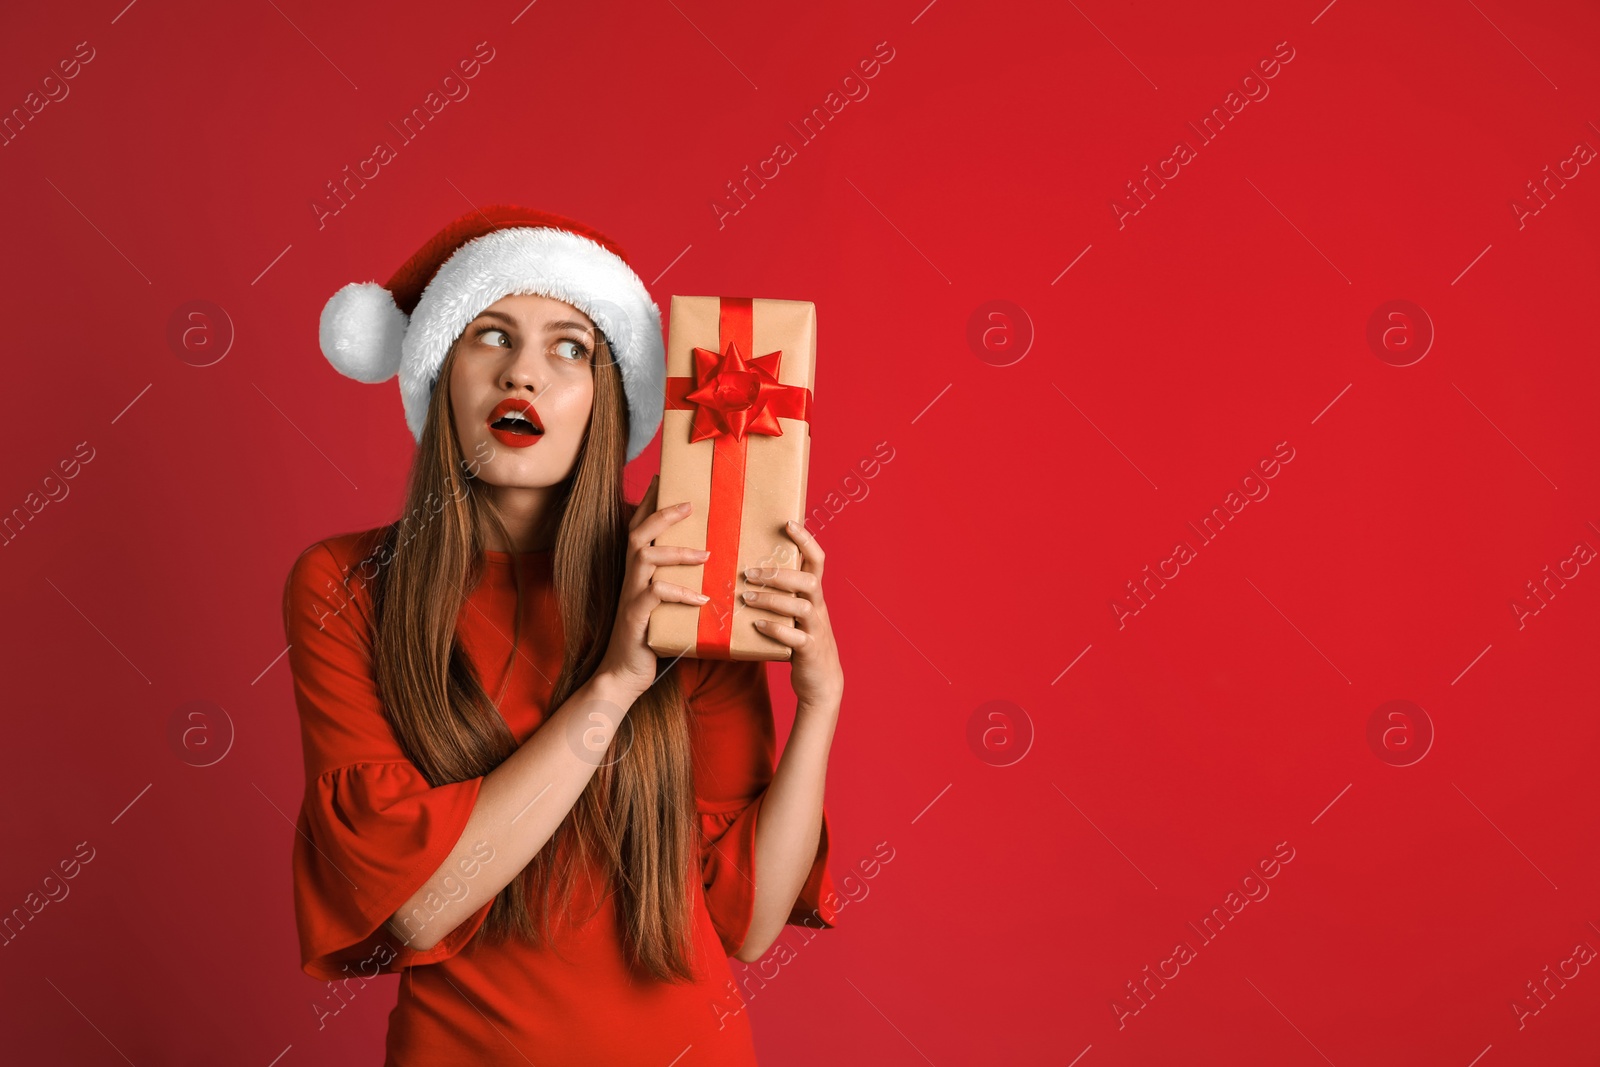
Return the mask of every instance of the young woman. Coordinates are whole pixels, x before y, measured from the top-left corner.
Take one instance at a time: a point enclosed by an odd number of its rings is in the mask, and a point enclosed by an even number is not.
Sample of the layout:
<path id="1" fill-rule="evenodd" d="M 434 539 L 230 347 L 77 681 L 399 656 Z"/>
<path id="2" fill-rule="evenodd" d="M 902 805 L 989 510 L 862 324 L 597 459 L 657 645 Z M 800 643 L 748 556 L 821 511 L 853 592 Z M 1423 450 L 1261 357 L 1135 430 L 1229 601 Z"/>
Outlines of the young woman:
<path id="1" fill-rule="evenodd" d="M 652 577 L 656 566 L 702 563 L 706 552 L 651 544 L 691 509 L 656 501 L 655 482 L 637 507 L 624 501 L 621 470 L 653 437 L 662 416 L 660 314 L 619 249 L 600 233 L 561 217 L 500 205 L 461 217 L 435 236 L 386 285 L 347 285 L 323 310 L 321 347 L 342 373 L 372 383 L 398 374 L 408 422 L 418 441 L 400 521 L 318 542 L 297 558 L 284 589 L 284 620 L 304 745 L 306 788 L 293 851 L 294 895 L 304 971 L 329 983 L 315 1010 L 323 1027 L 383 972 L 403 975 L 387 1034 L 387 1064 L 754 1065 L 746 986 L 734 984 L 726 956 L 757 961 L 787 924 L 834 925 L 823 783 L 844 682 L 822 592 L 823 549 L 797 522 L 789 526 L 802 565 L 747 573 L 743 602 L 795 618 L 761 630 L 791 649 L 797 719 L 778 765 L 764 663 L 685 659 L 660 663 L 644 641 L 650 609 L 664 601 L 700 605 L 702 594 Z"/>

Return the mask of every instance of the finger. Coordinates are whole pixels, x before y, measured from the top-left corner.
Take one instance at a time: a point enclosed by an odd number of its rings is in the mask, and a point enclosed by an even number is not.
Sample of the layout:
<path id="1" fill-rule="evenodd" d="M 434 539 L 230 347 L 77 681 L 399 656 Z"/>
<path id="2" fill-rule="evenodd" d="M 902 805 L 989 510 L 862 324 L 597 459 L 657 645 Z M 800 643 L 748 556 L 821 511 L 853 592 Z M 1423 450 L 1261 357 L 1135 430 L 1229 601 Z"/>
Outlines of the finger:
<path id="1" fill-rule="evenodd" d="M 636 550 L 652 542 L 673 524 L 688 516 L 692 508 L 691 502 L 683 502 L 676 505 L 656 511 L 648 516 L 630 535 L 630 545 Z"/>
<path id="2" fill-rule="evenodd" d="M 786 528 L 787 535 L 798 545 L 805 565 L 805 569 L 819 577 L 822 573 L 825 555 L 816 538 L 805 529 L 803 523 L 789 519 Z"/>
<path id="3" fill-rule="evenodd" d="M 660 580 L 652 580 L 641 599 L 653 600 L 657 602 L 667 602 L 702 605 L 710 599 L 706 594 L 700 593 L 681 585 Z"/>
<path id="4" fill-rule="evenodd" d="M 811 616 L 814 610 L 813 605 L 807 600 L 774 592 L 756 591 L 745 591 L 740 598 L 749 606 L 767 610 L 803 621 Z"/>
<path id="5" fill-rule="evenodd" d="M 814 600 L 820 597 L 820 579 L 814 573 L 790 568 L 762 567 L 746 568 L 745 577 L 748 583 L 809 596 Z"/>
<path id="6" fill-rule="evenodd" d="M 753 623 L 760 632 L 795 650 L 804 649 L 812 640 L 810 635 L 790 625 L 763 619 Z"/>
<path id="7" fill-rule="evenodd" d="M 658 567 L 670 565 L 701 565 L 709 558 L 710 552 L 685 546 L 660 546 L 645 544 L 632 554 L 624 574 L 623 595 L 629 597 L 636 596 L 651 585 Z"/>
<path id="8" fill-rule="evenodd" d="M 629 523 L 629 531 L 634 530 L 649 515 L 656 510 L 656 503 L 659 485 L 659 474 L 654 476 L 644 496 L 636 507 Z"/>
<path id="9" fill-rule="evenodd" d="M 684 546 L 658 546 L 650 545 L 639 549 L 639 559 L 644 563 L 656 566 L 675 565 L 697 565 L 706 562 L 710 555 L 710 551 Z"/>

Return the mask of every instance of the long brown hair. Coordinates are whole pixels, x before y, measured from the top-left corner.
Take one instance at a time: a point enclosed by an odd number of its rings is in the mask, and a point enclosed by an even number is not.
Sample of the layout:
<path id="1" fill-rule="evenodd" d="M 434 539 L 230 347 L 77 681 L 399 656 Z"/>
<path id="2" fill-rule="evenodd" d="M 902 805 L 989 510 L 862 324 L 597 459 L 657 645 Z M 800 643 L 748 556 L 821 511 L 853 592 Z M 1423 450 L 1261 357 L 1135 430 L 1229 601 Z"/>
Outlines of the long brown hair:
<path id="1" fill-rule="evenodd" d="M 406 755 L 434 787 L 486 775 L 516 750 L 517 743 L 455 637 L 457 616 L 484 569 L 482 531 L 493 527 L 506 545 L 505 529 L 459 446 L 448 386 L 460 338 L 441 368 L 408 481 L 403 518 L 385 529 L 388 561 L 373 584 L 374 671 L 378 692 Z M 576 877 L 596 868 L 604 874 L 603 890 L 616 895 L 624 939 L 635 963 L 660 980 L 692 980 L 696 956 L 689 880 L 699 869 L 687 708 L 671 664 L 623 717 L 602 764 L 552 838 L 497 896 L 478 935 L 498 944 L 514 936 L 533 944 L 551 942 L 551 886 L 560 885 L 559 913 L 570 916 Z M 545 534 L 554 528 L 553 577 L 563 629 L 564 660 L 546 711 L 553 711 L 593 675 L 606 652 L 624 576 L 628 511 L 621 482 L 629 424 L 621 377 L 609 344 L 596 329 L 593 407 L 578 458 L 546 517 Z M 523 578 L 512 551 L 520 629 Z"/>

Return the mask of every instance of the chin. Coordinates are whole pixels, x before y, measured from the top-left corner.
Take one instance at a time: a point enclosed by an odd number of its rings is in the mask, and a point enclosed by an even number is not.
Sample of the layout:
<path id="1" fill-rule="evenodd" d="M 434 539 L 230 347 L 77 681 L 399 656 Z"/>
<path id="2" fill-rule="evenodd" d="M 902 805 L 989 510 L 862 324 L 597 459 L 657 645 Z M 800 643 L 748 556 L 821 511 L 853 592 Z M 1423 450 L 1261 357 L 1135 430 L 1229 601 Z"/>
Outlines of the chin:
<path id="1" fill-rule="evenodd" d="M 572 472 L 577 457 L 568 457 L 566 464 L 558 464 L 548 455 L 539 457 L 508 455 L 506 448 L 496 450 L 492 459 L 478 467 L 474 478 L 481 483 L 506 488 L 549 488 L 565 480 Z"/>
<path id="2" fill-rule="evenodd" d="M 481 483 L 508 490 L 521 489 L 548 489 L 560 483 L 563 478 L 520 477 L 513 479 L 502 479 L 491 476 L 486 476 L 486 472 L 480 472 L 476 480 Z"/>

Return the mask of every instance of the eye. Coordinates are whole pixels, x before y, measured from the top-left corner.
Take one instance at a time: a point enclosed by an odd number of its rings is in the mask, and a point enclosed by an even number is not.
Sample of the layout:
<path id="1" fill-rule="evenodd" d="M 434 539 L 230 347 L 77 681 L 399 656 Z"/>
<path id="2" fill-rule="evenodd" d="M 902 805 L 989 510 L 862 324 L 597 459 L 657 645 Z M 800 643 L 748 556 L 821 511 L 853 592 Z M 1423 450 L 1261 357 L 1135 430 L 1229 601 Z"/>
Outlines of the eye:
<path id="1" fill-rule="evenodd" d="M 579 362 L 587 359 L 589 354 L 588 350 L 581 342 L 571 338 L 562 338 L 556 342 L 555 347 L 558 354 L 565 360 L 572 362 Z"/>
<path id="2" fill-rule="evenodd" d="M 476 337 L 480 342 L 489 344 L 496 347 L 510 347 L 509 335 L 503 329 L 492 327 L 488 327 L 478 331 Z M 500 341 L 484 341 L 491 335 L 497 335 L 505 341 L 503 346 Z"/>

